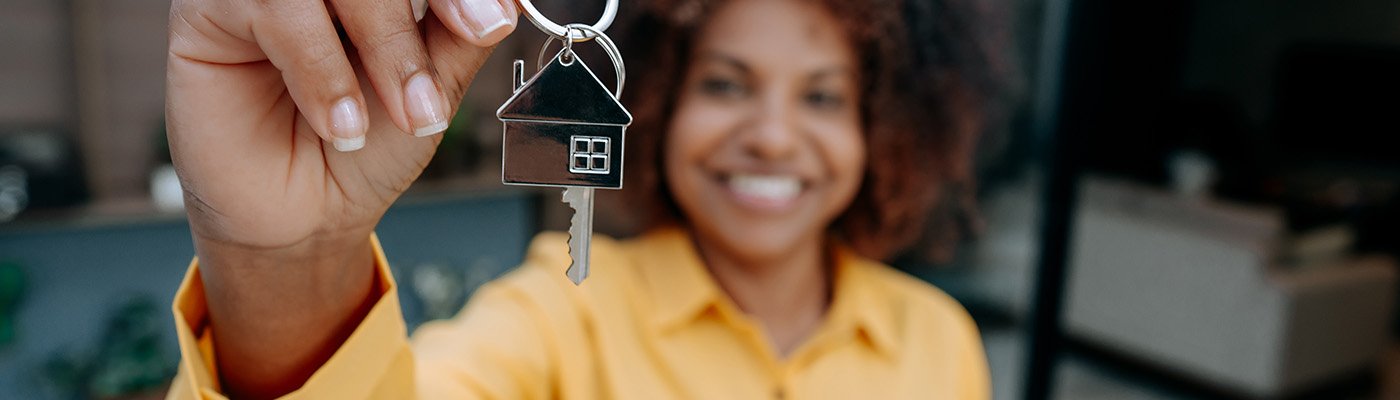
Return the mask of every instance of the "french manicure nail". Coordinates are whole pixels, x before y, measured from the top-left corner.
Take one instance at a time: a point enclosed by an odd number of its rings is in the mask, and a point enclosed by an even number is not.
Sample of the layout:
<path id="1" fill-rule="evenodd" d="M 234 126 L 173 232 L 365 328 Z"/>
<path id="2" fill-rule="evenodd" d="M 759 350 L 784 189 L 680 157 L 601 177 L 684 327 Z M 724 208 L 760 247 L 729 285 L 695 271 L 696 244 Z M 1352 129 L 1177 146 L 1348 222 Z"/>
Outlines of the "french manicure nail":
<path id="1" fill-rule="evenodd" d="M 358 150 L 364 146 L 367 127 L 364 117 L 356 100 L 350 97 L 345 97 L 334 104 L 331 110 L 331 135 L 333 139 L 333 144 L 336 149 L 343 152 Z"/>
<path id="2" fill-rule="evenodd" d="M 497 0 L 458 0 L 464 19 L 471 31 L 477 35 L 478 39 L 487 40 L 494 34 L 511 25 L 513 20 L 508 18 L 505 11 Z"/>
<path id="3" fill-rule="evenodd" d="M 448 127 L 449 121 L 446 116 L 446 107 L 444 103 L 444 98 L 431 76 L 425 72 L 420 72 L 409 79 L 405 92 L 406 107 L 414 129 L 413 134 L 419 137 L 430 136 L 442 132 Z"/>
<path id="4" fill-rule="evenodd" d="M 358 150 L 364 147 L 366 141 L 364 136 L 353 138 L 335 138 L 333 141 L 334 148 L 338 151 L 343 152 L 349 152 Z"/>

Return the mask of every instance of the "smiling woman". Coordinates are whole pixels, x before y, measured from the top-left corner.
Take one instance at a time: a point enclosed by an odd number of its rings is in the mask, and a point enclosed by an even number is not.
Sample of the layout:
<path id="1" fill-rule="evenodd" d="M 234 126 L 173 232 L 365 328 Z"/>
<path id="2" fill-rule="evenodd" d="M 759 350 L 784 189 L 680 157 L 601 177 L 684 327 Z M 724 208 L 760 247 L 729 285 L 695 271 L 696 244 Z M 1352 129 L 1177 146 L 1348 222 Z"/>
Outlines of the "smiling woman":
<path id="1" fill-rule="evenodd" d="M 958 0 L 942 2 L 866 1 L 795 2 L 791 1 L 657 1 L 640 3 L 619 36 L 637 64 L 653 66 L 638 75 L 626 101 L 634 112 L 634 132 L 666 132 L 632 135 L 628 195 L 644 207 L 650 226 L 677 224 L 689 227 L 699 252 L 717 283 L 743 311 L 760 319 L 777 350 L 786 353 L 802 342 L 821 320 L 832 289 L 820 266 L 833 238 L 866 257 L 880 261 L 909 246 L 918 236 L 945 180 L 968 180 L 970 146 L 979 127 L 988 59 L 978 37 L 952 15 L 971 15 Z M 914 28 L 940 25 L 935 36 Z"/>
<path id="2" fill-rule="evenodd" d="M 658 0 L 639 3 L 617 35 L 633 63 L 650 66 L 632 75 L 632 90 L 624 96 L 635 118 L 633 132 L 658 132 L 690 128 L 735 131 L 769 128 L 796 120 L 800 129 L 825 129 L 823 137 L 856 135 L 857 143 L 822 142 L 839 150 L 866 155 L 854 200 L 840 211 L 832 230 L 868 258 L 885 259 L 913 244 L 924 230 L 928 215 L 939 199 L 943 183 L 969 181 L 972 147 L 983 124 L 988 97 L 997 83 L 998 60 L 994 59 L 995 31 L 980 24 L 987 3 L 964 0 L 922 1 L 817 1 L 796 15 L 785 14 L 780 3 L 762 2 L 741 19 L 720 19 L 717 14 L 737 10 L 718 0 Z M 669 143 L 680 135 L 631 134 L 627 195 L 641 210 L 645 226 L 675 222 L 691 214 L 678 207 L 675 184 L 663 164 L 675 162 L 667 152 L 674 147 L 688 148 L 694 143 Z M 756 179 L 763 175 L 741 174 L 729 186 L 781 194 L 812 185 L 799 179 Z M 797 115 L 772 115 L 773 105 L 764 101 L 790 102 Z M 791 75 L 792 82 L 771 79 L 776 74 Z M 769 24 L 786 24 L 783 37 Z M 749 204 L 762 203 L 763 196 L 748 196 Z M 702 106 L 684 111 L 683 103 Z M 702 154 L 707 150 L 691 149 L 688 154 Z M 729 111 L 711 106 L 730 105 Z M 710 188 L 710 195 L 726 192 Z"/>

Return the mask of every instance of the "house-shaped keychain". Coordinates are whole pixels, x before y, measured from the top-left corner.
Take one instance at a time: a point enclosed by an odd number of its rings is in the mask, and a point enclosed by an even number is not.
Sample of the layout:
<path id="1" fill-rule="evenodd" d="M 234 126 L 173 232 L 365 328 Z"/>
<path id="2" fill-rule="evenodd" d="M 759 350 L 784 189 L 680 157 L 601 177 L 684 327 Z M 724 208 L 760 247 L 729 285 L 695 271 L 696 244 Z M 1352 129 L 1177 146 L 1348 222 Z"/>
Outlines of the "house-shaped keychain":
<path id="1" fill-rule="evenodd" d="M 496 113 L 504 124 L 502 182 L 508 184 L 555 186 L 579 186 L 616 189 L 622 188 L 622 169 L 625 129 L 633 118 L 577 55 L 566 51 L 555 57 L 527 82 L 523 82 L 523 61 L 515 60 L 513 81 L 514 93 Z"/>

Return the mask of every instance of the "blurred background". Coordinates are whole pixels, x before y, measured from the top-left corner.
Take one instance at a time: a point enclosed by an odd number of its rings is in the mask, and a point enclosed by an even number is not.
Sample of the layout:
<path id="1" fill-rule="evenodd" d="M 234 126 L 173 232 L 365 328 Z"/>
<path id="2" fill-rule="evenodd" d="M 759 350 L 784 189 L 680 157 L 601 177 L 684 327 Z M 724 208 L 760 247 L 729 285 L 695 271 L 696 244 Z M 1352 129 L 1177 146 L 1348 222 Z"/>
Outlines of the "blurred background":
<path id="1" fill-rule="evenodd" d="M 1396 259 L 1400 254 L 1400 120 L 1400 3 L 1392 0 L 1203 0 L 1151 2 L 1096 0 L 979 0 L 1003 11 L 991 23 L 1014 34 L 1015 44 L 1000 50 L 1011 65 L 995 117 L 978 147 L 978 185 L 957 189 L 979 212 L 947 215 L 957 246 L 921 246 L 894 264 L 943 288 L 970 308 L 984 335 L 997 399 L 1400 398 L 1400 346 Z M 193 252 L 162 128 L 167 0 L 0 0 L 0 399 L 160 399 L 178 358 L 169 304 Z M 378 227 L 397 277 L 409 325 L 451 316 L 475 287 L 515 265 L 535 232 L 566 227 L 567 212 L 554 191 L 524 190 L 499 184 L 500 130 L 493 112 L 510 90 L 510 59 L 532 59 L 543 37 L 525 24 L 483 69 L 430 167 Z M 623 233 L 629 220 L 607 204 L 600 206 L 600 230 Z M 601 7 L 573 1 L 567 11 L 589 21 Z M 545 14 L 563 15 L 564 1 L 539 1 Z"/>

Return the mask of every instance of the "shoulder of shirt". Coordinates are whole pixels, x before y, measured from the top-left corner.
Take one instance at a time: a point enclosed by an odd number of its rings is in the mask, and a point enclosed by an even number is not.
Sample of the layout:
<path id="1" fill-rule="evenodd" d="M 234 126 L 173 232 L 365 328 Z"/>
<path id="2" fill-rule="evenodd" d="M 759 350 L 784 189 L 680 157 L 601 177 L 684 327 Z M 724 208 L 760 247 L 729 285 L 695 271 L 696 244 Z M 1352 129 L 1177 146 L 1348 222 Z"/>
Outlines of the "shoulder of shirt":
<path id="1" fill-rule="evenodd" d="M 901 322 L 899 325 L 906 325 L 922 321 L 931 323 L 936 326 L 957 326 L 958 330 L 976 332 L 976 326 L 969 313 L 960 303 L 945 292 L 929 283 L 879 262 L 861 258 L 855 267 L 860 269 L 874 289 L 870 291 L 885 308 L 893 311 L 895 320 Z"/>

